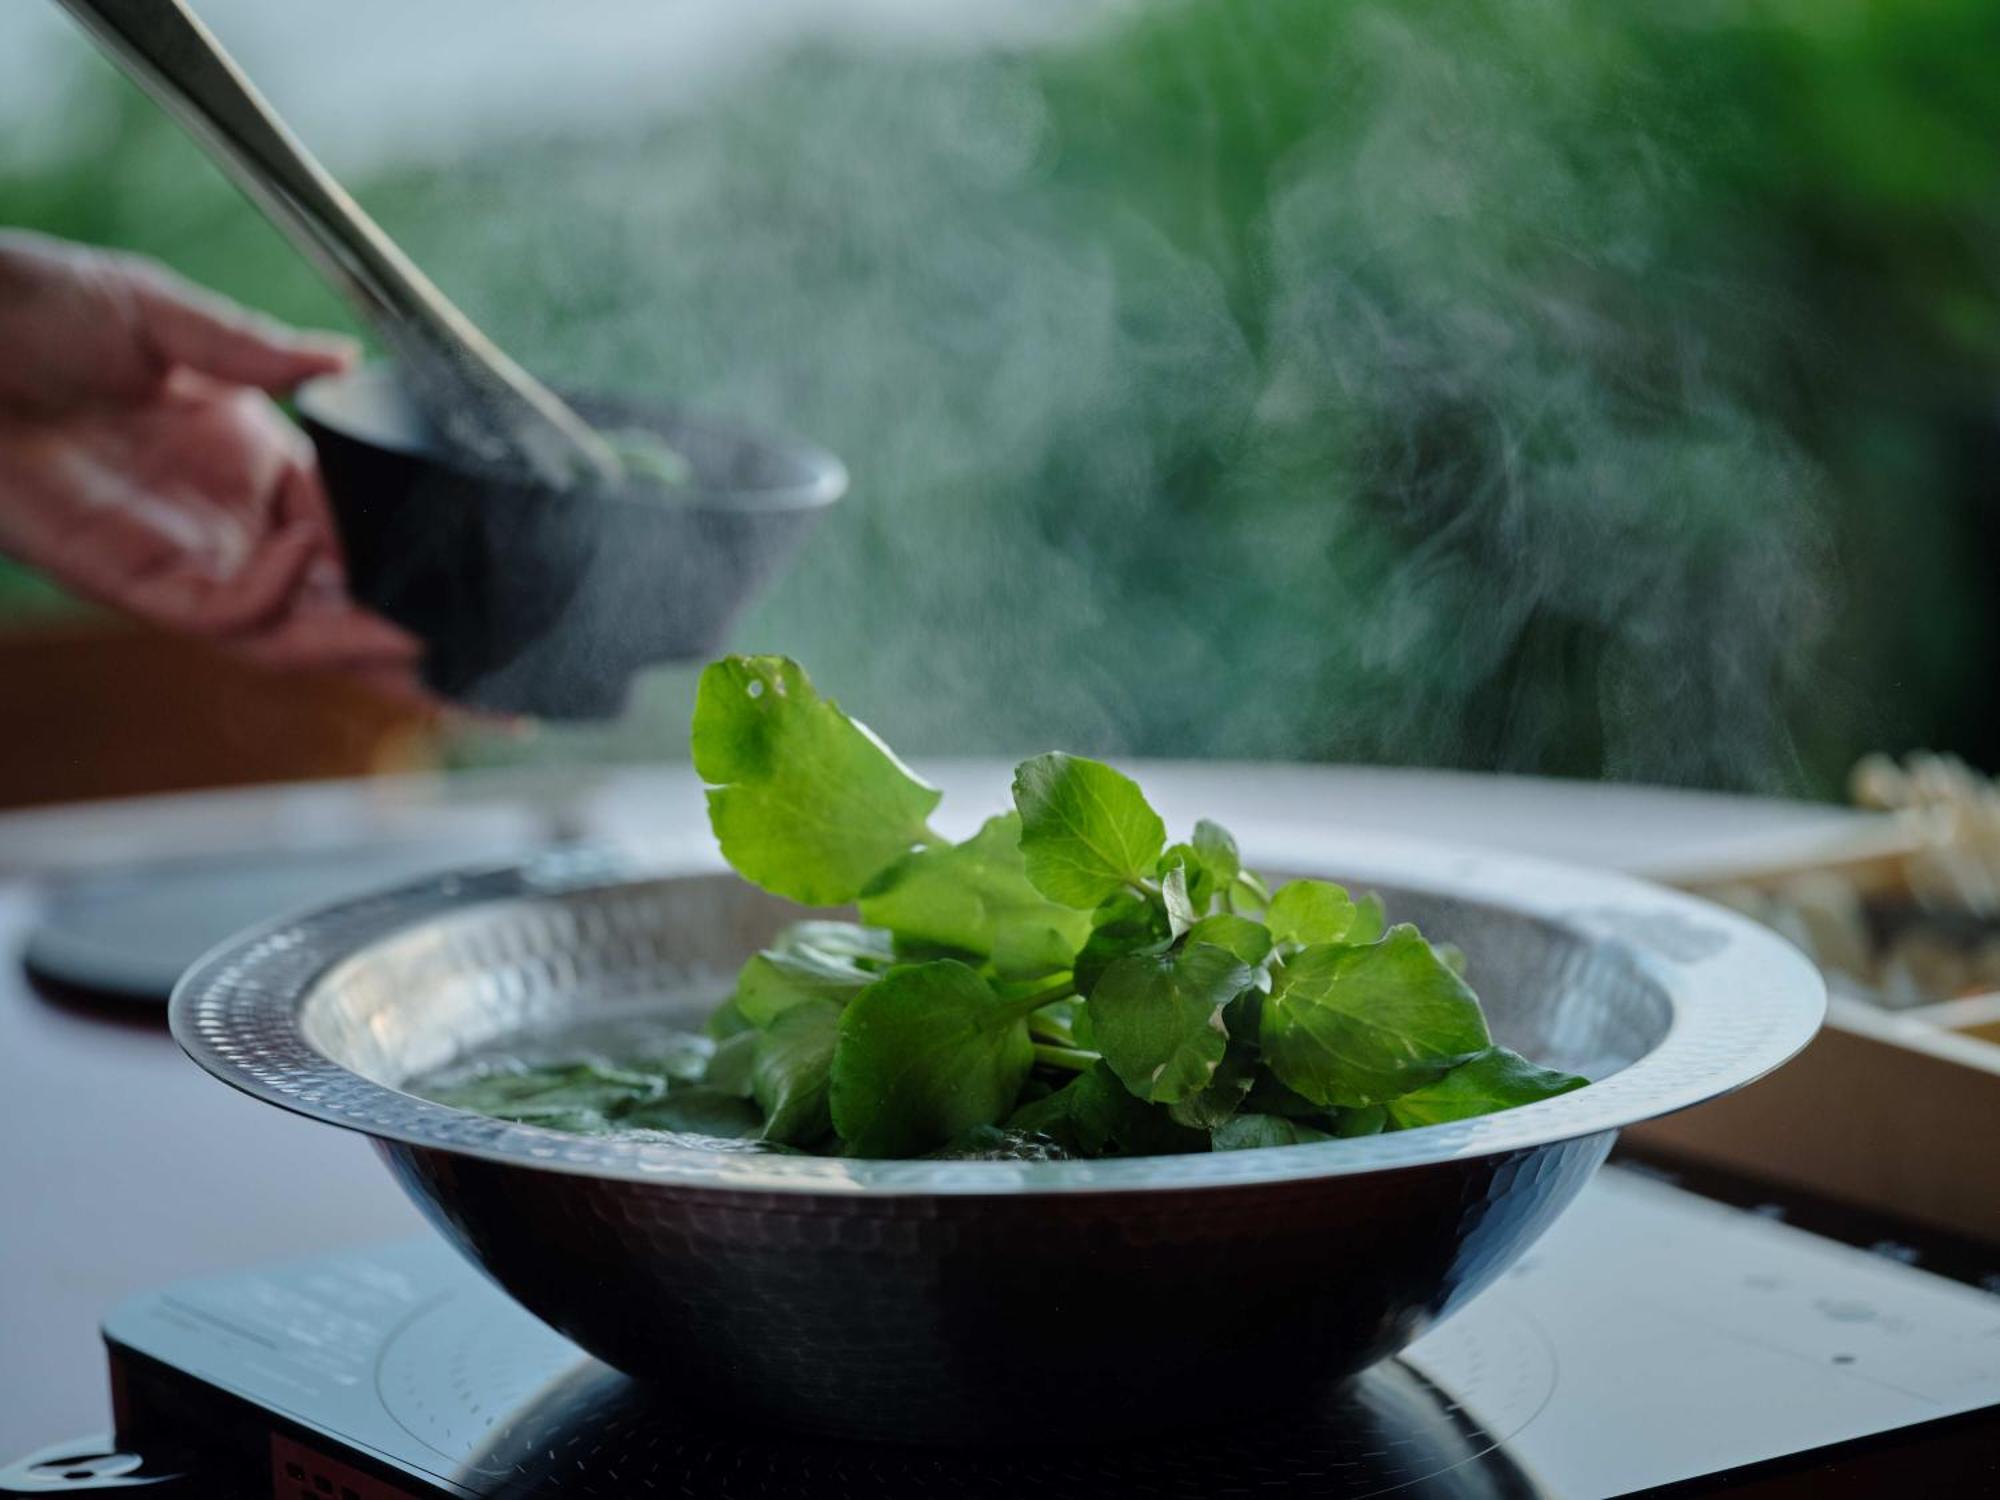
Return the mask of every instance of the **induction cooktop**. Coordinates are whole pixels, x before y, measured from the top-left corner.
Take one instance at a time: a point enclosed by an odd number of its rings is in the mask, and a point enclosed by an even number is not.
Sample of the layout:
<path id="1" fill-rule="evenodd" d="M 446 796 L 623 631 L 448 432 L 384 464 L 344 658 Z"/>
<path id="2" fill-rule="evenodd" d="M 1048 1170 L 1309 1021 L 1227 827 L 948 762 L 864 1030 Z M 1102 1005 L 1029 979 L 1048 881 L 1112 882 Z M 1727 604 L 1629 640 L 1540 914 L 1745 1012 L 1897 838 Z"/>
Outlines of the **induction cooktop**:
<path id="1" fill-rule="evenodd" d="M 54 1495 L 116 1488 L 154 1494 L 316 1500 L 844 1496 L 1379 1496 L 1588 1500 L 1632 1494 L 1913 1495 L 2000 1493 L 2000 1305 L 1975 1250 L 1928 1251 L 1863 1224 L 1846 1241 L 1801 1226 L 1812 1208 L 1705 1181 L 1706 1194 L 1626 1165 L 1608 1169 L 1501 1284 L 1319 1409 L 1256 1428 L 1201 1431 L 1122 1450 L 1072 1443 L 1059 1391 L 1051 1393 L 1049 1427 L 1003 1449 L 943 1450 L 846 1445 L 736 1427 L 711 1412 L 673 1408 L 589 1358 L 518 1307 L 437 1241 L 396 1244 L 169 1286 L 120 1305 L 106 1320 L 116 1438 L 53 1446 L 0 1473 L 0 1494 Z"/>

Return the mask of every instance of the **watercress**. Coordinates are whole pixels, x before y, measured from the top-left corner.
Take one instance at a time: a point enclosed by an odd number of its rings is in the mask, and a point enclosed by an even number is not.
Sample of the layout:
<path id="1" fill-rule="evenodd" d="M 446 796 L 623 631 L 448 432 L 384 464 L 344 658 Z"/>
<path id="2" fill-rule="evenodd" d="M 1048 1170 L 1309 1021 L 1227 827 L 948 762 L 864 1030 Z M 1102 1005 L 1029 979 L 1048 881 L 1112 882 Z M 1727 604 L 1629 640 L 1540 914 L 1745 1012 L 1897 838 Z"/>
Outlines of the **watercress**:
<path id="1" fill-rule="evenodd" d="M 1013 777 L 1013 807 L 954 844 L 929 826 L 940 797 L 784 657 L 732 657 L 708 666 L 698 687 L 691 746 L 722 853 L 746 880 L 811 907 L 852 904 L 860 920 L 801 919 L 747 961 L 706 1030 L 652 1064 L 592 1060 L 538 1069 L 487 1070 L 430 1096 L 506 1118 L 596 1133 L 659 1130 L 760 1140 L 764 1148 L 861 1156 L 1029 1160 L 1296 1146 L 1437 1125 L 1552 1098 L 1587 1082 L 1495 1045 L 1457 950 L 1388 920 L 1380 899 L 1310 878 L 1271 886 L 1245 867 L 1229 831 L 1205 819 L 1177 843 L 1135 782 L 1106 764 L 1055 752 L 1023 761 Z"/>
<path id="2" fill-rule="evenodd" d="M 788 658 L 730 657 L 709 666 L 700 679 L 691 735 L 692 763 L 706 784 L 711 824 L 725 856 L 743 877 L 778 895 L 809 905 L 834 905 L 854 900 L 875 877 L 917 844 L 939 842 L 926 824 L 941 795 L 905 768 L 873 734 L 816 694 L 802 669 Z"/>

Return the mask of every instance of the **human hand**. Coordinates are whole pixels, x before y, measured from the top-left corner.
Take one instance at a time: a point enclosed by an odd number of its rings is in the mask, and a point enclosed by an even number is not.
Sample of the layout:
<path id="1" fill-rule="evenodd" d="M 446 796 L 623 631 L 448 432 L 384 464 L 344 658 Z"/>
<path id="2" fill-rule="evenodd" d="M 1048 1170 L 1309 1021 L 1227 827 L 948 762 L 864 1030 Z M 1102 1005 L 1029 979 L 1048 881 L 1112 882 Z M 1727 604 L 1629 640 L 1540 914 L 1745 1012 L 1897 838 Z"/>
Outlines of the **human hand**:
<path id="1" fill-rule="evenodd" d="M 312 376 L 345 368 L 354 354 L 345 340 L 287 329 L 194 287 L 152 262 L 23 233 L 0 233 L 0 549 L 49 573 L 78 593 L 170 630 L 199 634 L 266 666 L 342 668 L 401 694 L 418 695 L 416 641 L 351 601 L 310 443 L 268 399 Z"/>

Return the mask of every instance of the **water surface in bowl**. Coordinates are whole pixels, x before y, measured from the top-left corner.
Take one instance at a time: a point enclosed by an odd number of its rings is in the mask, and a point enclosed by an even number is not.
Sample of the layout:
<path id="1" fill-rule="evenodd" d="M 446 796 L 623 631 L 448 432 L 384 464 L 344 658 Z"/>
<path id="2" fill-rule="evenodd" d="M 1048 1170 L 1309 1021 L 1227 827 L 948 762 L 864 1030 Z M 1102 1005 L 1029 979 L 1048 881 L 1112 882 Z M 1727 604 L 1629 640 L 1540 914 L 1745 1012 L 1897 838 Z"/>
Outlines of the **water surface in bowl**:
<path id="1" fill-rule="evenodd" d="M 704 1146 L 740 1141 L 754 1149 L 779 1149 L 761 1144 L 763 1114 L 748 1096 L 750 1072 L 749 1036 L 728 1049 L 703 1032 L 686 1029 L 681 1017 L 648 1012 L 628 1016 L 602 1017 L 554 1032 L 534 1031 L 494 1039 L 443 1066 L 406 1081 L 405 1091 L 451 1107 L 572 1134 L 644 1140 L 696 1136 Z M 720 1050 L 734 1075 L 731 1087 L 717 1087 Z"/>

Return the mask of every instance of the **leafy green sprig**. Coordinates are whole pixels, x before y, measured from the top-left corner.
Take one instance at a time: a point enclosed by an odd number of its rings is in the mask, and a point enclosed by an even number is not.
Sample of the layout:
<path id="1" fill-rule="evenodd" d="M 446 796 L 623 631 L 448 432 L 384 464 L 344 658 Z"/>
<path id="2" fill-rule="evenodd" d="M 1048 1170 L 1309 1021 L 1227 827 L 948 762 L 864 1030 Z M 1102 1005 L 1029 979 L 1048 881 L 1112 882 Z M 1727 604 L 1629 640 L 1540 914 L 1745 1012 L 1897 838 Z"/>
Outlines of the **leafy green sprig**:
<path id="1" fill-rule="evenodd" d="M 1053 752 L 1022 762 L 1013 779 L 1014 808 L 954 845 L 928 824 L 940 797 L 784 657 L 731 657 L 706 668 L 699 687 L 691 740 L 715 832 L 728 862 L 759 887 L 809 906 L 855 905 L 860 921 L 802 920 L 748 962 L 710 1031 L 722 1037 L 708 1073 L 744 1054 L 766 1142 L 872 1158 L 933 1153 L 1123 1155 L 1289 1144 L 1441 1123 L 1552 1097 L 1586 1083 L 1497 1047 L 1457 960 L 1406 924 L 1386 927 L 1380 901 L 1320 880 L 1293 880 L 1273 890 L 1244 867 L 1230 833 L 1207 820 L 1176 844 L 1134 781 L 1103 763 Z"/>

